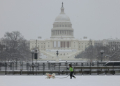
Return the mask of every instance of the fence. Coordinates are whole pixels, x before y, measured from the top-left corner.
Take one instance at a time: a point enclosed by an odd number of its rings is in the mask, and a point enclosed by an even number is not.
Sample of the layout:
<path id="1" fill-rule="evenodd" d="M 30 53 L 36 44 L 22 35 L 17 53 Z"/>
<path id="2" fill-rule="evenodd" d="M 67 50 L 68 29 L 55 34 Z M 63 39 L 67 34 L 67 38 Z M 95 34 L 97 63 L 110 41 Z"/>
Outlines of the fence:
<path id="1" fill-rule="evenodd" d="M 93 74 L 91 75 L 95 74 L 93 75 L 106 74 L 115 74 L 119 75 L 120 73 L 120 66 L 104 66 L 105 62 L 94 62 L 90 63 L 86 62 L 66 62 L 68 61 L 64 62 L 47 62 L 49 61 L 45 62 L 27 62 L 19 61 L 21 62 L 15 61 L 17 62 L 0 62 L 0 75 L 27 75 L 25 74 L 30 75 L 43 75 L 47 73 L 55 73 L 59 75 L 69 74 L 69 70 L 67 69 L 69 66 L 69 64 L 73 64 L 72 65 L 74 69 L 74 74 L 80 75 Z"/>

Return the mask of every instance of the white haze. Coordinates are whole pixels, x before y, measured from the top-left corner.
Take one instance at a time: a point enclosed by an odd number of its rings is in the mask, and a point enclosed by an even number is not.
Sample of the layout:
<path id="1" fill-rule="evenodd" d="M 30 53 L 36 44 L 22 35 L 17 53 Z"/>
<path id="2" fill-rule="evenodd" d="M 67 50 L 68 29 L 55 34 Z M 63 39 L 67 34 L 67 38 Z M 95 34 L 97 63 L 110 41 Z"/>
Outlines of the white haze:
<path id="1" fill-rule="evenodd" d="M 37 39 L 40 35 L 43 39 L 50 38 L 51 34 L 52 25 L 56 17 L 59 15 L 62 1 L 64 4 L 65 12 L 69 17 L 72 23 L 72 24 L 74 31 L 74 36 L 79 39 L 83 37 L 83 36 L 87 36 L 88 38 L 95 39 L 99 39 L 116 38 L 120 38 L 120 0 L 0 0 L 0 38 L 3 37 L 5 32 L 10 31 L 8 32 L 15 31 L 20 31 L 25 38 L 29 40 L 30 39 Z"/>

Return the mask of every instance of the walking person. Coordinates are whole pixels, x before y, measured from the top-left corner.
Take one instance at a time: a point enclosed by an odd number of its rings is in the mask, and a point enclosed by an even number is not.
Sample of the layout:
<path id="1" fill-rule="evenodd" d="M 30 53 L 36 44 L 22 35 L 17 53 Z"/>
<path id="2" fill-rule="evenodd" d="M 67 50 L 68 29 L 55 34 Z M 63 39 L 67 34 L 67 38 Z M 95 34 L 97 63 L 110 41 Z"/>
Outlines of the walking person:
<path id="1" fill-rule="evenodd" d="M 72 77 L 76 78 L 73 74 L 73 69 L 71 64 L 69 64 L 70 75 L 70 79 L 72 79 Z"/>

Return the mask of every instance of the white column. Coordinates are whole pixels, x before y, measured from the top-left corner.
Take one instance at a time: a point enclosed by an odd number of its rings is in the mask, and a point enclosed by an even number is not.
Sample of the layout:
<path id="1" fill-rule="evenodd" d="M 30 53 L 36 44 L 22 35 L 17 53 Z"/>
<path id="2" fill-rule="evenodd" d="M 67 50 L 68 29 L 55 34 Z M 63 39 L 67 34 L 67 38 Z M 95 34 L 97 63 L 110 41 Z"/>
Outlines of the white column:
<path id="1" fill-rule="evenodd" d="M 58 41 L 58 46 L 60 49 L 60 41 Z"/>
<path id="2" fill-rule="evenodd" d="M 60 48 L 62 48 L 62 41 L 60 41 Z"/>
<path id="3" fill-rule="evenodd" d="M 60 29 L 59 31 L 59 36 L 60 34 Z"/>
<path id="4" fill-rule="evenodd" d="M 61 48 L 63 48 L 63 42 L 61 40 Z"/>
<path id="5" fill-rule="evenodd" d="M 54 47 L 56 47 L 56 41 L 54 41 Z"/>

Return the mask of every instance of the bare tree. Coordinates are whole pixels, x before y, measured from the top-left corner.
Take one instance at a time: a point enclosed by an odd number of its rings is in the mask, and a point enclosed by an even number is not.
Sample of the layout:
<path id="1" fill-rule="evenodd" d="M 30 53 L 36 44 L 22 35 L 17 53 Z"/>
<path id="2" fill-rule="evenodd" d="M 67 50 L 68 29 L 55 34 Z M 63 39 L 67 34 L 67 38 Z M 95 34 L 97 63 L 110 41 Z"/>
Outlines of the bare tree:
<path id="1" fill-rule="evenodd" d="M 30 58 L 29 41 L 28 43 L 27 39 L 26 41 L 19 31 L 15 31 L 11 32 L 6 32 L 3 38 L 2 39 L 2 43 L 5 47 L 3 53 L 7 56 L 4 56 L 4 59 L 10 60 L 8 59 L 18 59 L 29 60 Z"/>
<path id="2" fill-rule="evenodd" d="M 89 60 L 90 61 L 95 61 L 93 60 L 97 61 L 95 60 L 100 61 L 102 57 L 103 61 L 105 57 L 105 56 L 109 56 L 111 54 L 110 49 L 110 48 L 107 44 L 107 46 L 100 45 L 98 46 L 94 46 L 92 45 L 92 41 L 91 39 L 88 43 L 88 47 L 84 50 L 86 51 L 80 52 L 82 53 L 78 54 L 79 55 L 75 57 L 78 58 L 85 58 Z M 100 52 L 102 50 L 104 50 L 104 52 L 103 57 Z"/>

